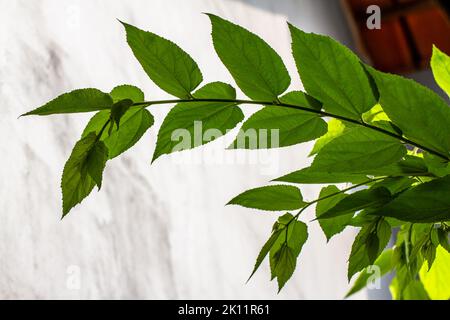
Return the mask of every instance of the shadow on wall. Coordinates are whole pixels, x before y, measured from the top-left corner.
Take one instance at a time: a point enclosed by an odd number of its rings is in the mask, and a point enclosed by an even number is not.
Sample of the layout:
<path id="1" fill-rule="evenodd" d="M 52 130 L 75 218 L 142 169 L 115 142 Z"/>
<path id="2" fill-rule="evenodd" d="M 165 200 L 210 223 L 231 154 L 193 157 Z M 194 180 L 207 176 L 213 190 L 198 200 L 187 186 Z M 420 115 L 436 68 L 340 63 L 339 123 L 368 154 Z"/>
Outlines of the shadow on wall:
<path id="1" fill-rule="evenodd" d="M 239 2 L 256 7 L 260 9 L 285 16 L 287 20 L 307 31 L 329 35 L 350 48 L 357 52 L 356 47 L 342 9 L 340 1 L 336 0 L 237 0 L 225 0 L 228 1 Z M 426 70 L 409 74 L 406 76 L 411 78 L 430 88 L 445 98 L 445 94 L 439 88 L 436 83 L 430 70 Z M 294 11 L 293 8 L 299 8 Z"/>

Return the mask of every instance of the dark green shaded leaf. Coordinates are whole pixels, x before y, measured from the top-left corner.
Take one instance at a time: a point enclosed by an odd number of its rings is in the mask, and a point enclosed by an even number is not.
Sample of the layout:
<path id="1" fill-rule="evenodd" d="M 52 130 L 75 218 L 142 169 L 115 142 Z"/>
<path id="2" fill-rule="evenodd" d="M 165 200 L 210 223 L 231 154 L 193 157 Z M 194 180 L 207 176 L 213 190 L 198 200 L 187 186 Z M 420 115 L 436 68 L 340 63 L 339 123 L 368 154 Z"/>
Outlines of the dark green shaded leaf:
<path id="1" fill-rule="evenodd" d="M 424 161 L 428 169 L 428 171 L 438 177 L 444 177 L 450 174 L 450 162 L 444 160 L 428 153 L 424 153 Z"/>
<path id="2" fill-rule="evenodd" d="M 290 84 L 290 77 L 286 68 L 280 57 L 266 42 L 256 35 L 241 27 L 212 14 L 209 15 L 212 25 L 212 36 L 215 49 L 222 62 L 227 68 L 235 80 L 240 89 L 249 97 L 255 100 L 272 101 L 276 101 L 278 96 L 287 90 Z"/>
<path id="3" fill-rule="evenodd" d="M 43 116 L 55 114 L 82 113 L 91 112 L 100 110 L 109 109 L 112 107 L 113 103 L 111 96 L 96 89 L 81 89 L 66 93 L 49 102 L 43 106 L 25 114 L 22 116 L 35 115 Z"/>
<path id="4" fill-rule="evenodd" d="M 345 215 L 331 219 L 326 219 L 324 220 L 320 219 L 321 215 L 326 212 L 330 209 L 334 207 L 348 195 L 342 193 L 338 193 L 341 191 L 335 186 L 329 186 L 322 189 L 319 196 L 319 199 L 330 197 L 325 199 L 318 202 L 316 206 L 316 216 L 323 231 L 328 241 L 335 235 L 341 233 L 349 223 L 352 219 L 353 213 Z M 332 195 L 335 196 L 328 197 Z"/>
<path id="5" fill-rule="evenodd" d="M 363 172 L 369 175 L 378 176 L 389 176 L 393 177 L 414 176 L 429 176 L 431 175 L 423 159 L 415 156 L 406 155 L 403 159 L 395 163 L 390 164 L 385 166 L 364 171 Z"/>
<path id="6" fill-rule="evenodd" d="M 439 243 L 449 254 L 450 252 L 449 234 L 448 232 L 443 230 L 444 229 L 438 229 L 438 237 Z"/>
<path id="7" fill-rule="evenodd" d="M 97 141 L 97 137 L 95 133 L 91 133 L 76 144 L 69 159 L 64 168 L 61 185 L 63 196 L 63 217 L 67 215 L 72 208 L 83 201 L 91 192 L 96 184 L 100 189 L 102 181 L 102 176 L 108 156 L 108 151 L 103 142 Z"/>
<path id="8" fill-rule="evenodd" d="M 150 32 L 146 32 L 128 24 L 122 22 L 126 30 L 128 43 L 132 50 L 135 56 L 142 66 L 144 70 L 155 84 L 168 93 L 182 99 L 191 98 L 191 92 L 197 88 L 203 80 L 201 72 L 196 62 L 184 51 L 178 46 L 170 41 Z"/>
<path id="9" fill-rule="evenodd" d="M 373 272 L 373 269 L 369 269 L 367 266 L 364 270 L 363 269 L 357 279 L 350 290 L 346 295 L 346 298 L 356 293 L 364 288 L 368 285 L 370 280 L 375 281 L 386 274 L 390 272 L 394 268 L 393 259 L 393 249 L 389 249 L 384 251 L 373 264 L 379 268 L 379 272 Z"/>
<path id="10" fill-rule="evenodd" d="M 436 179 L 432 181 L 418 185 L 408 190 L 401 194 L 391 202 L 372 213 L 379 216 L 389 216 L 404 221 L 420 223 L 430 223 L 450 220 L 450 175 L 443 178 Z"/>
<path id="11" fill-rule="evenodd" d="M 362 227 L 362 228 L 356 237 L 353 244 L 349 260 L 348 273 L 349 282 L 353 276 L 353 275 L 374 263 L 375 259 L 381 254 L 389 242 L 391 235 L 391 229 L 389 224 L 382 219 L 372 222 Z M 372 246 L 374 237 L 377 237 L 377 251 Z M 371 252 L 369 257 L 370 250 Z"/>
<path id="12" fill-rule="evenodd" d="M 125 114 L 130 108 L 133 105 L 133 101 L 129 99 L 125 99 L 118 102 L 114 104 L 111 110 L 111 119 L 113 124 L 116 124 L 117 128 L 120 128 L 120 122 L 122 118 Z"/>
<path id="13" fill-rule="evenodd" d="M 305 205 L 300 190 L 296 187 L 284 185 L 277 185 L 273 186 L 268 186 L 249 190 L 241 194 L 230 201 L 227 205 L 239 205 L 244 207 L 264 210 L 269 211 L 279 211 L 300 209 Z"/>
<path id="14" fill-rule="evenodd" d="M 393 199 L 392 198 L 390 192 L 385 187 L 379 187 L 381 188 L 361 190 L 349 195 L 336 204 L 336 205 L 325 212 L 320 216 L 320 219 L 328 219 L 356 212 L 364 209 L 371 208 L 375 208 L 383 205 Z"/>
<path id="15" fill-rule="evenodd" d="M 383 180 L 372 185 L 370 189 L 375 189 L 380 188 L 382 187 L 387 189 L 393 195 L 403 191 L 407 189 L 417 182 L 415 179 L 408 177 L 388 177 Z"/>
<path id="16" fill-rule="evenodd" d="M 376 103 L 376 98 L 370 80 L 361 64 L 359 58 L 349 49 L 329 37 L 313 34 L 306 33 L 289 24 L 292 38 L 292 47 L 293 53 L 302 82 L 307 92 L 314 97 L 322 102 L 326 111 L 354 119 L 360 119 L 362 114 L 371 109 Z"/>
<path id="17" fill-rule="evenodd" d="M 233 102 L 197 102 L 195 103 L 180 103 L 171 110 L 164 121 L 160 129 L 155 152 L 153 157 L 153 161 L 163 155 L 190 149 L 203 145 L 215 140 L 226 133 L 245 118 L 240 108 Z M 193 96 L 199 99 L 212 97 L 232 100 L 236 98 L 236 92 L 232 87 L 224 83 L 216 82 L 207 85 L 197 91 Z"/>

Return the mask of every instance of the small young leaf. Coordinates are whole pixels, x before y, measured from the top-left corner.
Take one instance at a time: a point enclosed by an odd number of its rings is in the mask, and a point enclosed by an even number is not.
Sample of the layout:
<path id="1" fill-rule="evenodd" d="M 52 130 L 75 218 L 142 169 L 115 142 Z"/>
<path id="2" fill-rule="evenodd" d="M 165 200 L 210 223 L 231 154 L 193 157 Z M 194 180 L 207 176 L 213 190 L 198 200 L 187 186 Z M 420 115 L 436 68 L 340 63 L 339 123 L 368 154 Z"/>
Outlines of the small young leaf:
<path id="1" fill-rule="evenodd" d="M 25 114 L 22 116 L 36 115 L 43 116 L 56 114 L 79 113 L 83 113 L 97 111 L 111 108 L 113 104 L 113 100 L 110 95 L 102 92 L 96 89 L 80 89 L 61 95 L 43 106 Z"/>
<path id="2" fill-rule="evenodd" d="M 267 106 L 250 117 L 244 124 L 232 146 L 233 148 L 246 149 L 266 149 L 291 146 L 297 144 L 313 140 L 323 135 L 327 132 L 327 126 L 325 121 L 321 119 L 319 115 L 291 108 L 285 108 L 277 106 Z M 310 107 L 314 106 L 308 100 L 306 94 L 299 92 L 293 92 L 288 94 L 286 100 L 291 101 L 296 101 L 301 103 L 295 105 Z M 320 109 L 320 103 L 318 105 Z"/>
<path id="3" fill-rule="evenodd" d="M 431 61 L 431 67 L 436 81 L 441 88 L 450 96 L 450 57 L 435 46 L 433 46 L 433 55 Z"/>
<path id="4" fill-rule="evenodd" d="M 194 103 L 180 103 L 171 110 L 164 121 L 160 129 L 155 152 L 153 158 L 154 161 L 163 155 L 190 149 L 206 144 L 218 138 L 226 133 L 245 118 L 240 108 L 233 102 L 196 102 Z M 199 99 L 212 97 L 232 100 L 236 98 L 236 93 L 234 89 L 227 84 L 219 82 L 215 82 L 205 86 L 197 91 L 193 96 Z"/>
<path id="5" fill-rule="evenodd" d="M 314 97 L 322 102 L 326 111 L 354 119 L 360 119 L 362 114 L 371 109 L 376 103 L 376 97 L 370 80 L 361 64 L 360 60 L 352 51 L 329 37 L 313 34 L 306 33 L 289 24 L 292 38 L 292 47 L 293 53 L 302 82 L 307 92 Z"/>
<path id="6" fill-rule="evenodd" d="M 428 242 L 421 248 L 421 252 L 424 259 L 427 262 L 428 268 L 429 271 L 433 265 L 434 262 L 436 257 L 436 252 L 437 246 L 430 242 Z"/>
<path id="7" fill-rule="evenodd" d="M 333 195 L 333 196 L 323 200 L 319 201 L 316 206 L 316 216 L 323 231 L 328 241 L 335 235 L 341 233 L 350 222 L 354 213 L 352 213 L 331 219 L 322 220 L 321 215 L 326 212 L 337 204 L 347 196 L 347 195 L 343 193 L 338 193 L 341 191 L 335 186 L 329 186 L 322 189 L 320 193 L 319 198 L 324 198 Z"/>
<path id="8" fill-rule="evenodd" d="M 215 49 L 220 59 L 227 68 L 235 80 L 240 89 L 249 97 L 255 100 L 272 101 L 276 101 L 278 96 L 287 90 L 290 84 L 290 77 L 286 68 L 280 57 L 266 42 L 256 35 L 241 27 L 212 14 L 208 14 L 212 24 L 212 36 Z"/>
<path id="9" fill-rule="evenodd" d="M 244 207 L 258 209 L 268 211 L 279 211 L 300 209 L 305 205 L 300 190 L 296 187 L 284 185 L 277 185 L 273 186 L 268 186 L 249 190 L 241 194 L 230 201 L 227 205 L 239 205 Z"/>
<path id="10" fill-rule="evenodd" d="M 144 70 L 155 84 L 168 93 L 182 99 L 191 98 L 191 92 L 197 88 L 203 80 L 203 76 L 196 62 L 184 51 L 174 43 L 150 32 L 146 32 L 126 23 L 122 23 L 126 29 L 128 43 L 132 50 L 135 56 L 142 66 Z"/>
<path id="11" fill-rule="evenodd" d="M 371 213 L 375 215 L 392 217 L 404 221 L 419 223 L 430 223 L 450 220 L 450 175 L 443 178 L 436 179 L 429 182 L 418 185 L 404 192 L 388 204 Z"/>
<path id="12" fill-rule="evenodd" d="M 378 223 L 375 231 L 370 235 L 366 241 L 366 244 L 369 261 L 369 264 L 374 264 L 376 260 L 381 253 L 389 242 L 392 234 L 391 227 L 388 222 L 382 219 Z"/>
<path id="13" fill-rule="evenodd" d="M 312 166 L 328 172 L 352 173 L 356 173 L 382 167 L 399 161 L 406 153 L 406 149 L 398 140 L 366 128 L 353 128 L 325 145 L 316 157 Z"/>
<path id="14" fill-rule="evenodd" d="M 308 228 L 303 222 L 291 220 L 295 218 L 289 214 L 284 216 L 290 219 L 291 223 L 287 229 L 285 228 L 272 247 L 270 251 L 270 263 L 272 279 L 277 278 L 278 286 L 280 291 L 291 277 L 296 267 L 296 261 L 308 237 Z"/>
<path id="15" fill-rule="evenodd" d="M 143 94 L 142 90 L 134 86 L 128 85 L 122 85 L 116 87 L 112 90 L 110 94 L 114 101 L 114 103 L 116 103 L 122 100 L 130 99 L 131 100 L 135 103 L 143 102 L 145 99 L 144 92 Z"/>
<path id="16" fill-rule="evenodd" d="M 142 137 L 149 128 L 153 125 L 154 121 L 153 117 L 147 110 L 140 107 L 131 107 L 123 116 L 121 119 L 121 123 L 120 128 L 113 128 L 113 129 L 110 135 L 105 131 L 100 140 L 103 141 L 109 150 L 109 158 L 112 159 L 120 155 L 135 145 Z M 110 111 L 101 111 L 92 118 L 85 129 L 82 137 L 86 137 L 89 133 L 94 132 L 98 135 L 104 125 L 110 117 Z"/>
<path id="17" fill-rule="evenodd" d="M 383 220 L 378 221 L 374 221 L 362 227 L 362 228 L 356 237 L 353 244 L 349 260 L 348 273 L 348 280 L 350 281 L 354 274 L 355 274 L 371 264 L 374 260 L 370 260 L 378 257 L 387 245 L 391 236 L 391 229 L 388 223 Z M 371 257 L 369 257 L 369 250 L 373 250 L 367 246 L 369 238 L 373 238 L 375 234 L 377 238 L 377 252 L 371 253 Z"/>
<path id="18" fill-rule="evenodd" d="M 450 115 L 450 108 L 444 100 L 433 91 L 419 84 L 412 80 L 396 75 L 382 73 L 368 67 L 366 67 L 375 80 L 379 89 L 381 96 L 380 102 L 384 110 L 394 124 L 403 132 L 405 136 L 427 147 L 439 152 L 448 157 L 450 156 L 450 135 L 449 131 Z"/>
<path id="19" fill-rule="evenodd" d="M 359 191 L 349 195 L 336 204 L 336 205 L 325 212 L 320 216 L 320 220 L 328 219 L 345 215 L 369 208 L 376 208 L 381 206 L 387 203 L 392 200 L 391 193 L 384 187 L 373 189 L 367 189 Z"/>
<path id="20" fill-rule="evenodd" d="M 113 105 L 111 111 L 111 119 L 116 125 L 119 130 L 120 127 L 120 122 L 122 118 L 125 114 L 130 108 L 133 104 L 133 101 L 129 99 L 125 99 L 118 102 Z"/>
<path id="21" fill-rule="evenodd" d="M 73 207 L 82 202 L 91 192 L 96 184 L 100 189 L 102 181 L 102 176 L 108 157 L 108 150 L 102 141 L 98 141 L 96 133 L 91 133 L 76 144 L 69 159 L 65 165 L 61 184 L 63 196 L 63 217 L 65 217 Z"/>

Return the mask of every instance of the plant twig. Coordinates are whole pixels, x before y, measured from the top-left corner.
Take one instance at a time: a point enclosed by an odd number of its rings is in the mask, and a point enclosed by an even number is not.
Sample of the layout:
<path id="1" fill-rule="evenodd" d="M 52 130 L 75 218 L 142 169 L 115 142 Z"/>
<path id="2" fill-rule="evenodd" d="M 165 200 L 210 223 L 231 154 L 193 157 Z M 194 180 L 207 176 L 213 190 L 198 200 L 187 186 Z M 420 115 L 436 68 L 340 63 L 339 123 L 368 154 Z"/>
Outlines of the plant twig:
<path id="1" fill-rule="evenodd" d="M 239 105 L 243 104 L 247 104 L 269 106 L 276 106 L 300 110 L 320 115 L 323 117 L 330 117 L 368 128 L 394 138 L 406 144 L 411 145 L 428 152 L 449 162 L 450 157 L 416 142 L 382 128 L 369 124 L 362 121 L 330 113 L 325 111 L 313 109 L 301 106 L 279 102 L 245 100 L 227 99 L 220 99 L 210 98 L 208 99 L 184 99 L 168 100 L 150 101 L 135 103 L 134 106 L 139 106 L 148 107 L 154 105 L 156 105 L 186 103 L 207 102 L 219 102 Z"/>

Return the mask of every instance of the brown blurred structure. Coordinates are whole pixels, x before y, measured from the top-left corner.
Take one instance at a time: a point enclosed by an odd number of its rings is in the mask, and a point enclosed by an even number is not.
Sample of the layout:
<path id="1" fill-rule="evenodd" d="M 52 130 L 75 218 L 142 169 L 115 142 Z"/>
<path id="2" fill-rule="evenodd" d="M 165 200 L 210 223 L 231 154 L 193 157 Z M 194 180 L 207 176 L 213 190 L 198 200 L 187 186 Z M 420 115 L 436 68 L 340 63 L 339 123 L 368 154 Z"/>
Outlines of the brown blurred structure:
<path id="1" fill-rule="evenodd" d="M 376 68 L 387 72 L 402 73 L 411 72 L 428 67 L 432 52 L 433 43 L 443 51 L 450 54 L 450 19 L 449 8 L 450 0 L 342 0 L 342 3 L 360 50 Z M 366 9 L 371 5 L 378 5 L 381 9 L 381 29 L 370 30 L 367 26 L 367 20 L 370 16 Z"/>

